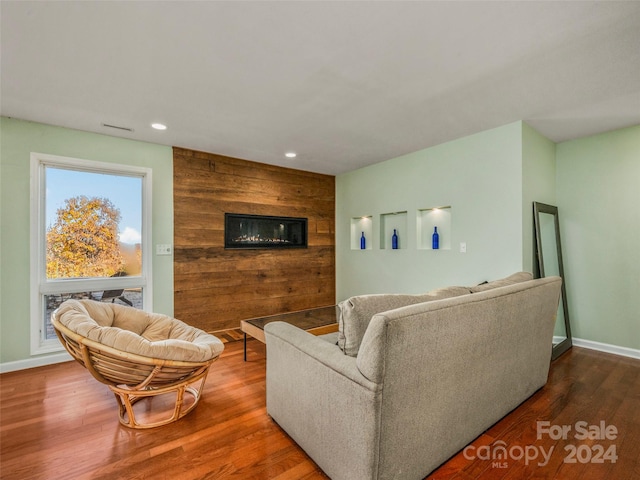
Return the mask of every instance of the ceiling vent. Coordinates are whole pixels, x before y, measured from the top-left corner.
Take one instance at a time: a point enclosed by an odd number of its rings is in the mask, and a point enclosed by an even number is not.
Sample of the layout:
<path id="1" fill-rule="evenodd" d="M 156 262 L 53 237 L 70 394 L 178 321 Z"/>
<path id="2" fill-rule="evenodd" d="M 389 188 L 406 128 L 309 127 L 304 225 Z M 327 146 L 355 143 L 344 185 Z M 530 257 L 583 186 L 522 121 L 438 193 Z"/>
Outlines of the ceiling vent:
<path id="1" fill-rule="evenodd" d="M 124 131 L 132 132 L 135 131 L 131 128 L 113 125 L 102 123 L 101 125 L 104 127 L 111 128 Z"/>

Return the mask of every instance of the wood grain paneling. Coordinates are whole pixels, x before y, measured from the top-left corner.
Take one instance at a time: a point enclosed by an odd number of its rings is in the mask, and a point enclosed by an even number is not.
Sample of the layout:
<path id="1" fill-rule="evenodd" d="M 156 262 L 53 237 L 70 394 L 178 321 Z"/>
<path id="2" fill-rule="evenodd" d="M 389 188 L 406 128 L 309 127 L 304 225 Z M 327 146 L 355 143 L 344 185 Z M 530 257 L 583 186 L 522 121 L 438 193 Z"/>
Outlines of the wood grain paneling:
<path id="1" fill-rule="evenodd" d="M 178 148 L 174 148 L 174 316 L 207 331 L 238 328 L 240 320 L 250 318 L 329 305 L 335 303 L 335 177 L 262 164 L 218 155 Z M 303 217 L 308 218 L 308 248 L 277 250 L 224 250 L 224 213 Z"/>

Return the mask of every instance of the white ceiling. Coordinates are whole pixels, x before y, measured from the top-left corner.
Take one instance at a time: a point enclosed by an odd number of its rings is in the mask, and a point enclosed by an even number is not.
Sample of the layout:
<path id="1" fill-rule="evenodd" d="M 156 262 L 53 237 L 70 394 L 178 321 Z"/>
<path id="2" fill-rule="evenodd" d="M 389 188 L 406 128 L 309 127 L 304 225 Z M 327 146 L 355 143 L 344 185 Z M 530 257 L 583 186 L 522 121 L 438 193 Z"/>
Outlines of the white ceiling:
<path id="1" fill-rule="evenodd" d="M 267 2 L 163 1 L 97 2 L 93 1 L 41 2 L 1 1 L 1 115 L 162 144 L 178 146 L 322 173 L 337 174 L 522 119 L 553 141 L 562 141 L 640 123 L 640 2 L 495 2 L 400 2 Z M 159 133 L 149 126 L 153 121 L 168 124 L 168 130 Z M 104 127 L 102 123 L 131 128 L 133 133 Z M 296 160 L 283 157 L 286 151 L 298 151 Z"/>

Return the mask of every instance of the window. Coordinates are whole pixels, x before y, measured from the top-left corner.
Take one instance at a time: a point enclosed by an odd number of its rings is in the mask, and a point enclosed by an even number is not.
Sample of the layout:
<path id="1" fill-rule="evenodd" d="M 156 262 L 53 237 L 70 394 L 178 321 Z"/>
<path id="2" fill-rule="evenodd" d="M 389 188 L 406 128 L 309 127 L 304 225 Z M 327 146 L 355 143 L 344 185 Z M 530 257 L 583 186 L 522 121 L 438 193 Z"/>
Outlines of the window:
<path id="1" fill-rule="evenodd" d="M 71 298 L 113 302 L 151 311 L 151 240 L 150 235 L 151 205 L 151 169 L 90 161 L 35 153 L 31 153 L 31 354 L 38 354 L 63 350 L 50 323 L 51 313 L 64 301 Z"/>

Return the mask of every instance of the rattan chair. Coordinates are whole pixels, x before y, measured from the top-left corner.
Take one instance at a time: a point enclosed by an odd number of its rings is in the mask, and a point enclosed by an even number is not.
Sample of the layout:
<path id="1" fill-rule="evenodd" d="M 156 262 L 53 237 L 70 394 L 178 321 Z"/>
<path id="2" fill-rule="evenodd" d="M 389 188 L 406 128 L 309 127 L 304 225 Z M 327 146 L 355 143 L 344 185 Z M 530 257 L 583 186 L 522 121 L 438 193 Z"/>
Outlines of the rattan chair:
<path id="1" fill-rule="evenodd" d="M 67 300 L 52 314 L 51 321 L 58 337 L 69 353 L 100 382 L 106 384 L 114 394 L 118 403 L 120 424 L 137 429 L 157 427 L 176 421 L 192 411 L 199 403 L 210 366 L 219 356 L 225 347 L 217 337 L 168 316 L 149 313 L 129 307 L 89 300 Z M 153 412 L 155 417 L 162 416 L 161 420 L 148 422 L 136 420 L 134 405 L 141 400 L 169 393 L 175 394 L 175 402 L 172 411 Z M 191 402 L 187 401 L 186 394 L 191 395 Z"/>

